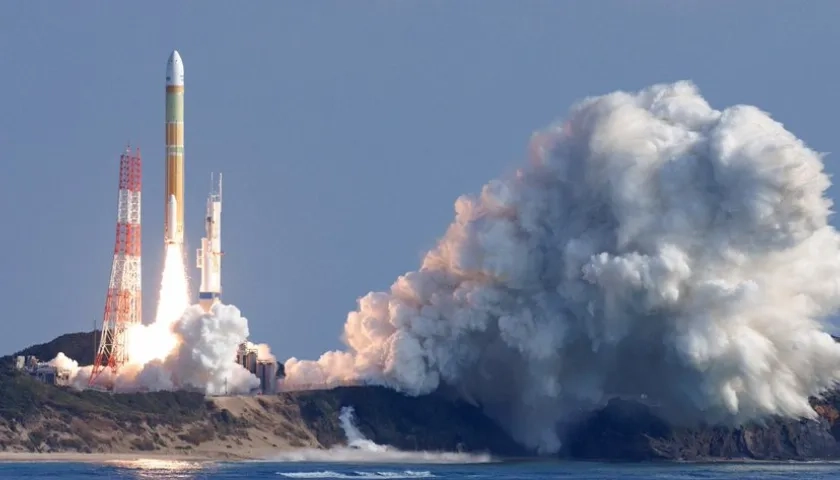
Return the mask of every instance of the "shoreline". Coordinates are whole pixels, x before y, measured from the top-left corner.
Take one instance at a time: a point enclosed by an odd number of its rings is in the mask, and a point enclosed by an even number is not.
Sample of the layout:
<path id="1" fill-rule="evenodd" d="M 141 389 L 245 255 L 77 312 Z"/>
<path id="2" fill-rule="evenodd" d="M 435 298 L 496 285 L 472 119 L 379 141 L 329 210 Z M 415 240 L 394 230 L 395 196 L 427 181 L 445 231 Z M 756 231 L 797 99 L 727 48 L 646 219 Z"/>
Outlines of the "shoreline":
<path id="1" fill-rule="evenodd" d="M 0 464 L 45 462 L 54 463 L 96 463 L 103 464 L 115 462 L 174 462 L 197 463 L 213 463 L 223 461 L 231 462 L 247 460 L 248 459 L 230 454 L 215 455 L 208 453 L 198 453 L 193 455 L 180 453 L 142 452 L 109 453 L 97 452 L 92 453 L 72 452 L 16 452 L 0 451 Z"/>
<path id="2" fill-rule="evenodd" d="M 67 463 L 118 464 L 122 467 L 153 468 L 172 468 L 172 463 L 191 464 L 195 466 L 224 462 L 233 463 L 266 460 L 266 456 L 254 455 L 240 455 L 230 452 L 215 452 L 209 451 L 186 454 L 182 452 L 116 452 L 112 453 L 100 452 L 89 453 L 75 452 L 18 452 L 0 451 L 0 465 L 19 463 Z M 625 464 L 634 465 L 681 465 L 692 464 L 699 465 L 744 464 L 812 464 L 816 463 L 837 464 L 839 459 L 761 460 L 746 458 L 707 458 L 692 460 L 669 460 L 661 459 L 636 462 L 619 462 L 607 460 L 579 460 L 564 458 L 516 456 L 514 457 L 496 457 L 493 463 L 502 464 L 537 463 Z M 298 449 L 282 449 L 282 451 L 293 451 Z"/>

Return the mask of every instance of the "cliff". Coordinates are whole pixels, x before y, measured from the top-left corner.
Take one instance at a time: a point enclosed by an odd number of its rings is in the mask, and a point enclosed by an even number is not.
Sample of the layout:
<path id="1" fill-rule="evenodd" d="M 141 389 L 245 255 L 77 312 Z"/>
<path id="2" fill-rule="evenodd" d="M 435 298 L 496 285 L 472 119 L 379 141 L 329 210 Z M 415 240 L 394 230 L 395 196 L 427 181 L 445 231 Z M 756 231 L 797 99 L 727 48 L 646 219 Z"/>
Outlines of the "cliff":
<path id="1" fill-rule="evenodd" d="M 562 456 L 573 459 L 623 461 L 673 460 L 692 461 L 724 459 L 789 460 L 840 459 L 840 390 L 834 390 L 818 398 L 809 399 L 819 417 L 814 420 L 774 418 L 761 422 L 733 428 L 713 425 L 690 428 L 673 426 L 662 420 L 651 407 L 633 401 L 613 400 L 601 409 L 586 415 L 565 432 Z M 840 341 L 840 337 L 834 336 L 835 341 Z"/>
<path id="2" fill-rule="evenodd" d="M 149 453 L 207 458 L 266 458 L 277 452 L 295 448 L 328 448 L 347 443 L 339 418 L 342 406 L 355 408 L 355 422 L 361 432 L 372 441 L 406 450 L 487 452 L 504 457 L 529 455 L 478 408 L 441 391 L 421 397 L 408 397 L 381 387 L 347 387 L 324 391 L 297 392 L 255 397 L 210 397 L 190 392 L 163 392 L 140 394 L 111 394 L 93 391 L 82 392 L 42 384 L 10 367 L 12 357 L 2 357 L 0 367 L 0 452 L 20 452 Z M 583 416 L 564 430 L 561 457 L 569 459 L 623 461 L 675 460 L 686 461 L 726 459 L 782 460 L 840 459 L 840 391 L 811 401 L 819 415 L 818 420 L 769 419 L 765 422 L 736 428 L 705 426 L 692 428 L 676 427 L 664 422 L 651 407 L 627 400 L 613 400 L 603 408 Z M 85 350 L 92 361 L 92 341 L 98 332 L 66 335 L 17 353 L 49 359 L 62 350 L 83 359 Z"/>
<path id="3" fill-rule="evenodd" d="M 0 374 L 0 452 L 49 452 L 120 453 L 139 452 L 207 458 L 266 458 L 277 452 L 297 447 L 324 448 L 347 444 L 338 420 L 342 406 L 354 406 L 356 423 L 360 430 L 375 442 L 409 450 L 484 452 L 503 456 L 522 455 L 524 451 L 475 407 L 435 395 L 424 397 L 407 397 L 385 388 L 371 387 L 348 387 L 325 391 L 297 392 L 255 397 L 210 397 L 190 392 L 162 392 L 139 394 L 111 394 L 93 391 L 80 392 L 44 384 L 5 367 Z"/>
<path id="4" fill-rule="evenodd" d="M 745 459 L 774 461 L 789 460 L 840 459 L 840 423 L 838 423 L 840 400 L 835 392 L 820 400 L 811 399 L 819 416 L 817 420 L 771 418 L 764 422 L 737 427 L 705 426 L 691 428 L 671 426 L 659 418 L 650 407 L 632 401 L 614 400 L 602 409 L 588 415 L 568 430 L 562 455 L 568 458 L 591 460 L 626 461 L 673 460 L 686 461 L 703 461 L 725 459 Z"/>

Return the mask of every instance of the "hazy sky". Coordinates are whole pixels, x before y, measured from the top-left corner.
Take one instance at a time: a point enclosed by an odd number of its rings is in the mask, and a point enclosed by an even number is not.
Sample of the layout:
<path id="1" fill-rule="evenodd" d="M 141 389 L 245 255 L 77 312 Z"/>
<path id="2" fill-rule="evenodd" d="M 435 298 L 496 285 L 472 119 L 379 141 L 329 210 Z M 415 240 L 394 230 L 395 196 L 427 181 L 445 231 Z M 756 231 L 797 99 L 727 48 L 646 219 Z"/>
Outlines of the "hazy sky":
<path id="1" fill-rule="evenodd" d="M 338 346 L 346 315 L 367 291 L 387 289 L 399 275 L 415 268 L 453 218 L 453 202 L 460 194 L 477 192 L 486 181 L 510 171 L 522 160 L 530 133 L 564 114 L 571 103 L 584 96 L 684 79 L 694 80 L 715 108 L 747 102 L 765 109 L 818 152 L 840 151 L 840 55 L 840 2 L 692 1 L 458 1 L 68 2 L 23 0 L 0 2 L 0 214 L 0 299 L 4 311 L 0 355 L 101 322 L 114 241 L 118 158 L 128 140 L 143 153 L 143 257 L 144 321 L 151 322 L 158 296 L 163 246 L 164 82 L 166 59 L 177 48 L 185 62 L 186 230 L 191 268 L 203 230 L 202 219 L 210 172 L 224 172 L 223 247 L 223 299 L 239 307 L 249 320 L 252 341 L 269 342 L 280 359 L 292 356 L 311 358 Z M 828 171 L 838 172 L 836 155 L 826 158 Z"/>

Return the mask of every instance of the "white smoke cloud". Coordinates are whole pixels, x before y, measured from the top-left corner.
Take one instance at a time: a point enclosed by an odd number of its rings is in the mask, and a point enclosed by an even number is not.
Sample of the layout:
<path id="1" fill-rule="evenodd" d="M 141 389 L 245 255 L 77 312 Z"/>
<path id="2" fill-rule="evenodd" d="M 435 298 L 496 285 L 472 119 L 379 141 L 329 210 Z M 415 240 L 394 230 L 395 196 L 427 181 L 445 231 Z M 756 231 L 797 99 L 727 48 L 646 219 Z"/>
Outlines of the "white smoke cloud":
<path id="1" fill-rule="evenodd" d="M 238 393 L 247 393 L 253 388 L 259 387 L 259 380 L 244 367 L 235 362 L 238 346 L 246 340 L 249 334 L 247 319 L 241 316 L 239 309 L 234 306 L 219 303 L 212 306 L 211 310 L 208 314 L 198 305 L 190 306 L 179 321 L 174 324 L 172 330 L 180 339 L 178 346 L 163 362 L 152 362 L 146 365 L 140 375 L 166 378 L 167 374 L 172 385 L 162 384 L 162 389 L 171 390 L 173 386 L 194 388 L 202 390 L 209 394 Z"/>
<path id="2" fill-rule="evenodd" d="M 250 342 L 246 342 L 246 348 L 250 350 L 257 350 L 257 361 L 276 361 L 276 357 L 272 353 L 269 344 L 255 344 L 249 341 Z"/>
<path id="3" fill-rule="evenodd" d="M 840 347 L 824 330 L 823 319 L 840 304 L 840 236 L 827 222 L 832 203 L 823 195 L 829 184 L 820 156 L 758 108 L 740 105 L 720 111 L 711 108 L 692 83 L 681 82 L 585 99 L 571 109 L 563 125 L 552 125 L 534 137 L 531 161 L 510 178 L 489 182 L 478 197 L 464 196 L 456 201 L 454 222 L 417 271 L 402 275 L 387 292 L 372 292 L 359 300 L 359 310 L 349 314 L 343 334 L 350 351 L 325 353 L 316 363 L 291 359 L 286 362 L 287 385 L 361 378 L 389 385 L 410 394 L 426 394 L 445 382 L 478 401 L 524 444 L 552 452 L 560 447 L 555 425 L 575 407 L 591 407 L 615 395 L 646 396 L 675 421 L 740 422 L 769 414 L 814 417 L 808 399 L 840 381 Z"/>
<path id="4" fill-rule="evenodd" d="M 170 324 L 168 332 L 158 333 L 175 335 L 175 348 L 161 360 L 155 359 L 143 364 L 127 364 L 122 367 L 115 378 L 108 369 L 102 373 L 102 383 L 113 383 L 115 392 L 151 391 L 189 389 L 197 390 L 211 395 L 247 393 L 260 386 L 259 379 L 236 361 L 237 347 L 246 340 L 249 334 L 247 320 L 234 305 L 215 304 L 207 314 L 198 304 L 188 307 L 179 320 Z M 49 363 L 71 371 L 70 382 L 74 387 L 83 388 L 87 386 L 92 368 L 88 366 L 79 368 L 76 362 L 61 353 Z M 267 359 L 272 355 L 266 345 L 260 348 Z M 142 339 L 147 336 L 143 330 L 130 332 Z M 158 323 L 144 327 L 151 330 L 159 327 Z"/>
<path id="5" fill-rule="evenodd" d="M 59 352 L 55 358 L 47 363 L 52 366 L 60 370 L 64 370 L 75 371 L 79 368 L 78 362 L 66 356 L 63 352 Z"/>
<path id="6" fill-rule="evenodd" d="M 258 361 L 272 361 L 276 362 L 276 357 L 272 353 L 269 344 L 257 344 L 258 352 L 258 358 L 257 356 Z"/>

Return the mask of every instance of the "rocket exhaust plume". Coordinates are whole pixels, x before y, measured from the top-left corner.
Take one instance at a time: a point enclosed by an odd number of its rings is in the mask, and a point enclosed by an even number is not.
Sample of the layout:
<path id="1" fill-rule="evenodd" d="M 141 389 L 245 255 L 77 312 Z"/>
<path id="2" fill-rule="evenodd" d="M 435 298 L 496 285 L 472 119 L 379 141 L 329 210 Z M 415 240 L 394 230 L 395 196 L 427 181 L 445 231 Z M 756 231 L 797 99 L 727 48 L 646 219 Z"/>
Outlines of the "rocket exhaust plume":
<path id="1" fill-rule="evenodd" d="M 177 243 L 167 245 L 158 306 L 155 322 L 149 325 L 137 324 L 130 326 L 127 332 L 127 348 L 129 360 L 115 373 L 110 369 L 102 372 L 103 384 L 112 385 L 115 392 L 120 392 L 194 389 L 210 394 L 245 394 L 260 386 L 260 380 L 235 360 L 238 346 L 247 340 L 249 333 L 247 321 L 236 307 L 215 302 L 207 308 L 200 305 L 190 305 L 187 284 L 187 279 L 181 248 Z M 50 362 L 57 367 L 69 370 L 71 384 L 77 388 L 88 386 L 92 366 L 79 367 L 77 363 L 61 353 Z M 257 345 L 259 360 L 275 360 L 268 345 Z"/>
<path id="2" fill-rule="evenodd" d="M 114 377 L 110 369 L 103 372 L 115 392 L 125 392 L 194 389 L 209 394 L 245 394 L 260 386 L 260 380 L 245 368 L 235 362 L 237 347 L 249 337 L 247 321 L 236 307 L 215 302 L 207 313 L 200 305 L 190 305 L 173 320 L 138 326 L 130 331 L 130 349 L 141 353 L 121 368 Z M 51 361 L 56 366 L 70 370 L 70 383 L 78 389 L 87 385 L 91 370 L 90 366 L 81 367 L 62 353 Z"/>
<path id="3" fill-rule="evenodd" d="M 635 93 L 618 92 L 586 99 L 571 108 L 563 124 L 550 126 L 534 137 L 533 158 L 510 178 L 488 182 L 478 196 L 463 196 L 455 203 L 455 218 L 436 248 L 427 254 L 419 270 L 400 276 L 388 292 L 372 292 L 360 299 L 358 310 L 349 314 L 344 331 L 348 352 L 327 352 L 316 362 L 291 359 L 286 362 L 286 384 L 365 378 L 413 394 L 427 394 L 444 382 L 480 404 L 524 444 L 550 452 L 560 448 L 556 425 L 578 408 L 592 408 L 617 395 L 648 398 L 673 422 L 742 422 L 771 415 L 814 417 L 808 399 L 840 381 L 840 347 L 825 330 L 824 320 L 840 304 L 840 235 L 827 221 L 832 203 L 823 195 L 829 184 L 820 156 L 757 107 L 739 105 L 719 111 L 712 108 L 690 82 L 656 85 Z"/>
<path id="4" fill-rule="evenodd" d="M 188 291 L 187 275 L 180 246 L 174 243 L 166 245 L 165 260 L 155 320 L 151 325 L 136 325 L 129 331 L 128 340 L 129 357 L 135 365 L 144 365 L 153 360 L 162 360 L 177 347 L 177 338 L 172 332 L 173 325 L 179 320 L 190 305 Z"/>
<path id="5" fill-rule="evenodd" d="M 127 347 L 130 361 L 122 366 L 115 377 L 110 370 L 103 372 L 110 377 L 105 379 L 118 392 L 194 389 L 210 394 L 245 394 L 260 386 L 260 380 L 235 361 L 237 349 L 250 336 L 247 321 L 236 307 L 215 302 L 207 309 L 199 305 L 189 305 L 187 279 L 181 248 L 177 243 L 167 244 L 165 261 L 155 322 L 149 325 L 132 325 L 128 331 Z M 92 367 L 79 367 L 77 363 L 60 353 L 52 362 L 57 366 L 69 370 L 72 384 L 80 389 L 87 384 Z M 260 360 L 274 360 L 268 345 L 257 345 Z"/>

